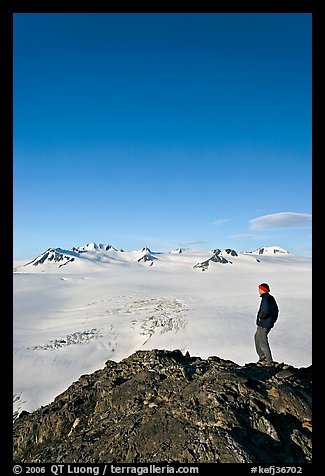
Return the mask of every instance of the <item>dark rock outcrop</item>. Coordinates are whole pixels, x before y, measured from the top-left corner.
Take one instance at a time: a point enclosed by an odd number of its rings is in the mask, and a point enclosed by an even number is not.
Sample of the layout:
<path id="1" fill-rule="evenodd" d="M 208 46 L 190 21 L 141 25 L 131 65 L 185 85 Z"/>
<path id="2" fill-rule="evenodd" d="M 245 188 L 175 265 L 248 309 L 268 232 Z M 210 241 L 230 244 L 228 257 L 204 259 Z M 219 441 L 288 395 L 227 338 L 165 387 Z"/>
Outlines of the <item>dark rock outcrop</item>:
<path id="1" fill-rule="evenodd" d="M 225 248 L 225 252 L 228 254 L 230 254 L 230 255 L 235 257 L 236 256 L 237 258 L 238 254 L 235 250 L 227 248 L 226 250 Z"/>
<path id="2" fill-rule="evenodd" d="M 229 263 L 232 264 L 232 262 L 222 256 L 222 252 L 220 249 L 216 249 L 212 251 L 214 254 L 208 259 L 193 266 L 193 268 L 199 268 L 203 271 L 207 270 L 211 262 L 225 264 Z"/>
<path id="3" fill-rule="evenodd" d="M 74 261 L 74 256 L 78 256 L 78 252 L 74 249 L 68 252 L 69 254 L 60 248 L 54 249 L 50 248 L 40 256 L 32 261 L 23 266 L 34 265 L 32 266 L 37 266 L 46 262 L 60 263 L 58 268 Z"/>
<path id="4" fill-rule="evenodd" d="M 140 263 L 148 263 L 151 267 L 154 263 L 154 260 L 156 260 L 158 259 L 154 256 L 153 255 L 150 249 L 146 247 L 145 246 L 142 250 L 142 255 L 137 261 Z"/>
<path id="5" fill-rule="evenodd" d="M 211 462 L 293 464 L 311 462 L 311 367 L 297 368 L 282 363 L 269 367 L 259 367 L 255 364 L 247 364 L 242 367 L 231 361 L 213 357 L 206 359 L 184 355 L 179 351 L 152 350 L 137 352 L 120 362 L 107 361 L 104 368 L 88 375 L 83 375 L 51 403 L 31 413 L 23 412 L 14 423 L 14 462 L 43 463 L 85 463 L 114 462 L 134 463 L 157 462 L 202 463 Z"/>

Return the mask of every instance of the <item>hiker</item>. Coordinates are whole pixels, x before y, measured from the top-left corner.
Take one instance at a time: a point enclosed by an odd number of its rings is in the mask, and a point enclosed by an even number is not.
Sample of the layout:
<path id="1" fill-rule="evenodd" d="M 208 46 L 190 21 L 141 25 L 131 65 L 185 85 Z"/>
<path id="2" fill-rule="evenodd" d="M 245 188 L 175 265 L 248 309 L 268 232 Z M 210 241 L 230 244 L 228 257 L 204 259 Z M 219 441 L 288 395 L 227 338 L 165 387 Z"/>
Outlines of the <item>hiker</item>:
<path id="1" fill-rule="evenodd" d="M 256 323 L 257 329 L 254 337 L 256 350 L 259 357 L 257 365 L 272 366 L 273 362 L 272 356 L 268 340 L 268 334 L 273 327 L 278 317 L 279 310 L 275 298 L 269 294 L 270 288 L 267 283 L 263 283 L 258 286 L 259 293 L 261 298 L 261 303 L 257 315 Z"/>

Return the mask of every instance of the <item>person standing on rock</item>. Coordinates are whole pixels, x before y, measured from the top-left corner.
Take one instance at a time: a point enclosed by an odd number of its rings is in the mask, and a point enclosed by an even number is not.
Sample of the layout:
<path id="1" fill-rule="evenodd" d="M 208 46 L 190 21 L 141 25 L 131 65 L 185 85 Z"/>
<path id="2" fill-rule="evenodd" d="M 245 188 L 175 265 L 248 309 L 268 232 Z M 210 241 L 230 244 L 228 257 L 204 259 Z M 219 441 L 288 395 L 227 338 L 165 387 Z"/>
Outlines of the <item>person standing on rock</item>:
<path id="1" fill-rule="evenodd" d="M 261 283 L 258 288 L 261 299 L 261 301 L 256 320 L 257 329 L 254 337 L 256 350 L 259 357 L 258 365 L 270 366 L 273 364 L 273 360 L 268 340 L 268 334 L 273 327 L 278 317 L 279 309 L 275 298 L 269 294 L 270 288 L 267 283 Z"/>

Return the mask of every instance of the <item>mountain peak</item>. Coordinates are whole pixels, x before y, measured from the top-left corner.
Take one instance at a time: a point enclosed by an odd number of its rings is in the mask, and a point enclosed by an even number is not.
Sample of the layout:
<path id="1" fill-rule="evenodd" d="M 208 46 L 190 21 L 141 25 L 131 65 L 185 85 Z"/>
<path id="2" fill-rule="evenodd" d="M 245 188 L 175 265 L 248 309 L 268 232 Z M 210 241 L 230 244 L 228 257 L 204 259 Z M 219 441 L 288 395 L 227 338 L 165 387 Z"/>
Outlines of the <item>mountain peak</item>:
<path id="1" fill-rule="evenodd" d="M 78 247 L 77 249 L 79 252 L 88 251 L 96 251 L 94 252 L 103 251 L 108 251 L 112 249 L 117 251 L 112 245 L 108 244 L 96 243 L 93 242 L 89 243 L 87 245 Z"/>
<path id="2" fill-rule="evenodd" d="M 291 254 L 286 250 L 284 249 L 279 246 L 270 246 L 266 247 L 260 247 L 251 253 L 254 254 L 262 254 L 266 255 L 283 254 Z"/>
<path id="3" fill-rule="evenodd" d="M 30 262 L 29 262 L 24 266 L 32 265 L 36 267 L 45 263 L 45 262 L 49 263 L 53 263 L 57 264 L 59 268 L 65 265 L 74 261 L 76 256 L 78 256 L 78 252 L 71 250 L 63 250 L 60 248 L 48 248 L 47 250 Z"/>
<path id="4" fill-rule="evenodd" d="M 82 376 L 49 404 L 31 413 L 22 412 L 14 423 L 13 439 L 14 443 L 14 462 L 36 463 L 49 462 L 97 462 L 122 461 L 126 463 L 142 462 L 215 463 L 264 463 L 269 461 L 280 465 L 293 461 L 297 464 L 311 462 L 311 367 L 298 369 L 283 363 L 276 364 L 271 368 L 261 368 L 252 363 L 242 367 L 231 361 L 212 356 L 205 360 L 177 350 L 170 351 L 154 349 L 149 351 L 138 351 L 119 362 L 108 360 L 104 368 Z"/>

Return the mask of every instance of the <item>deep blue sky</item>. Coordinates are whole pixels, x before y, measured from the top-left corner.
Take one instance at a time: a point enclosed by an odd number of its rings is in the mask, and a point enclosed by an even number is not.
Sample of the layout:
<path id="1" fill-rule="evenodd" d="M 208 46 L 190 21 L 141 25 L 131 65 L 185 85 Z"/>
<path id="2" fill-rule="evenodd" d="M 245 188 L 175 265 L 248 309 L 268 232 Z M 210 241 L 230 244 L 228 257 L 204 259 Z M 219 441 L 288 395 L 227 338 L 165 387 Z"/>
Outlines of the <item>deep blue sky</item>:
<path id="1" fill-rule="evenodd" d="M 296 254 L 311 255 L 311 95 L 311 14 L 186 13 L 120 14 L 25 14 L 14 14 L 14 259 L 31 259 L 49 247 L 71 247 L 93 242 L 109 243 L 116 247 L 131 250 L 148 246 L 155 251 L 172 250 L 179 246 L 206 248 L 227 247 L 250 251 L 260 246 L 279 245 Z"/>

